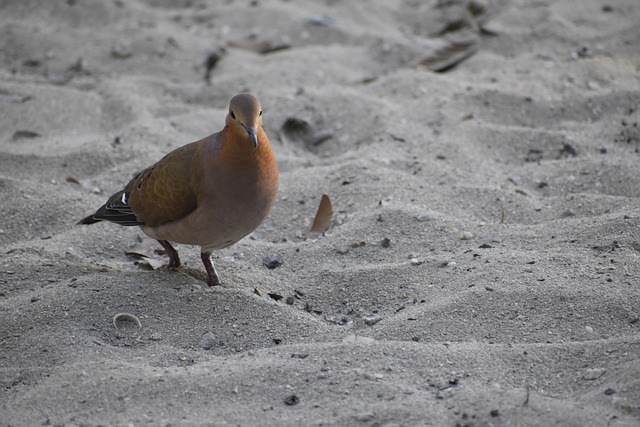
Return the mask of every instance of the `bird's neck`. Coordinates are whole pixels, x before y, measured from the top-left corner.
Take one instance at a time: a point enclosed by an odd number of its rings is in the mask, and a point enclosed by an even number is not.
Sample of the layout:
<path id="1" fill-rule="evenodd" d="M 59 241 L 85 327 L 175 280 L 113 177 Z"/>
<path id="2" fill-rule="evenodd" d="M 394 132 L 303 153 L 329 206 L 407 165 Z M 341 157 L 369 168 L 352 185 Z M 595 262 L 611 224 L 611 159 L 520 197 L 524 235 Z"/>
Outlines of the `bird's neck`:
<path id="1" fill-rule="evenodd" d="M 273 156 L 267 136 L 261 126 L 257 129 L 258 147 L 254 147 L 252 142 L 244 129 L 233 126 L 227 126 L 223 132 L 223 136 L 219 154 L 219 158 L 222 165 L 233 167 L 257 167 L 259 163 L 266 161 L 270 161 Z"/>

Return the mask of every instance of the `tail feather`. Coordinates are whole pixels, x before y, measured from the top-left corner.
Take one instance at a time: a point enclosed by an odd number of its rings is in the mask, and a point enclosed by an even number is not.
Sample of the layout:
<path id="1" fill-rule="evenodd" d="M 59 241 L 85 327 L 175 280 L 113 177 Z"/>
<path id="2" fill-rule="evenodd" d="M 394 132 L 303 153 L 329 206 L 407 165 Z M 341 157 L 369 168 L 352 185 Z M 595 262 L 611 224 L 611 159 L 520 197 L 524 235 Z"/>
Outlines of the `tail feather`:
<path id="1" fill-rule="evenodd" d="M 97 219 L 92 215 L 90 215 L 77 222 L 76 225 L 88 225 L 103 221 L 101 219 Z"/>
<path id="2" fill-rule="evenodd" d="M 111 196 L 105 205 L 101 206 L 95 213 L 83 219 L 76 224 L 81 225 L 87 225 L 97 223 L 95 222 L 107 221 L 119 224 L 125 226 L 136 226 L 143 225 L 132 211 L 127 202 L 129 193 L 123 190 Z"/>

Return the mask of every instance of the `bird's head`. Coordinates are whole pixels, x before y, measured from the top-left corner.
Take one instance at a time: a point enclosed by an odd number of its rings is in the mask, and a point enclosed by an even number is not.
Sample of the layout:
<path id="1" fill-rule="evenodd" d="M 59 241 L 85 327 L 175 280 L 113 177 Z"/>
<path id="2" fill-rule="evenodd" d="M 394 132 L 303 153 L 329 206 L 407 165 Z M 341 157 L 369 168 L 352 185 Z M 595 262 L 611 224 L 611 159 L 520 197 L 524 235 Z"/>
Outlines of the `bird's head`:
<path id="1" fill-rule="evenodd" d="M 258 138 L 257 133 L 262 123 L 262 110 L 259 100 L 254 96 L 250 94 L 239 94 L 232 98 L 229 107 L 229 112 L 226 119 L 227 126 L 238 127 L 240 131 L 244 130 L 248 136 L 254 148 L 258 148 Z"/>

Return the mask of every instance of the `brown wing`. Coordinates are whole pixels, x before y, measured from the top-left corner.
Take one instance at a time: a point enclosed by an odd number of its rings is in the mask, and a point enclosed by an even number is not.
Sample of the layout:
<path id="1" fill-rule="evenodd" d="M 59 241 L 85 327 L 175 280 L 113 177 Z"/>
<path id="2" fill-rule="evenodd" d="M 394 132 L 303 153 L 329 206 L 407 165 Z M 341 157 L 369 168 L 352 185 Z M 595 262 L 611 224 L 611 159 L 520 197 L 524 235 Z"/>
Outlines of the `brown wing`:
<path id="1" fill-rule="evenodd" d="M 196 208 L 197 204 L 196 190 L 192 186 L 194 174 L 201 174 L 201 149 L 205 140 L 201 140 L 181 147 L 168 154 L 154 165 L 141 172 L 125 187 L 124 192 L 128 194 L 127 203 L 138 221 L 148 226 L 152 227 L 184 217 Z"/>

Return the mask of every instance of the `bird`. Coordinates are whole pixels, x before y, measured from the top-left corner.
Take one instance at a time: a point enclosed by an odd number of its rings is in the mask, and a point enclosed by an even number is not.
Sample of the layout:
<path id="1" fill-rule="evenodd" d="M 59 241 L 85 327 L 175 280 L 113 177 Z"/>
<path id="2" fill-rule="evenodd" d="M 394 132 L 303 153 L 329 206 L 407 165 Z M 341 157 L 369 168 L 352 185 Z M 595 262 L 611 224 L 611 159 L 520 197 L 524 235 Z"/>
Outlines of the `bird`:
<path id="1" fill-rule="evenodd" d="M 182 146 L 169 153 L 153 165 L 136 174 L 123 189 L 115 193 L 93 214 L 81 220 L 77 224 L 86 225 L 107 221 L 124 226 L 139 226 L 144 234 L 158 241 L 169 259 L 168 266 L 172 270 L 181 266 L 179 254 L 170 242 L 201 246 L 201 258 L 207 274 L 207 283 L 210 287 L 223 285 L 211 258 L 212 252 L 233 245 L 252 232 L 264 222 L 274 205 L 278 189 L 278 171 L 276 161 L 267 136 L 262 126 L 262 106 L 253 94 L 241 93 L 231 99 L 223 130 L 197 141 Z"/>

